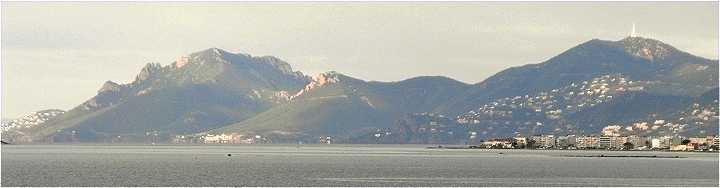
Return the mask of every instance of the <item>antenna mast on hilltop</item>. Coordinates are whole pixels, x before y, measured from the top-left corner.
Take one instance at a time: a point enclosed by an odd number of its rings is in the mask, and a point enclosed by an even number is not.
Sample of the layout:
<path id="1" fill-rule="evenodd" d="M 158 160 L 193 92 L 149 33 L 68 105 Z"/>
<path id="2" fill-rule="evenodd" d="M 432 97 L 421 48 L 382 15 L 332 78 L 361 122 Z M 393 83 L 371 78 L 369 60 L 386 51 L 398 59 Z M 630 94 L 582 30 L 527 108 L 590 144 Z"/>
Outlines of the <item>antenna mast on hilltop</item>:
<path id="1" fill-rule="evenodd" d="M 636 30 L 635 23 L 632 24 L 632 28 L 631 32 L 630 37 L 637 37 L 636 32 Z"/>

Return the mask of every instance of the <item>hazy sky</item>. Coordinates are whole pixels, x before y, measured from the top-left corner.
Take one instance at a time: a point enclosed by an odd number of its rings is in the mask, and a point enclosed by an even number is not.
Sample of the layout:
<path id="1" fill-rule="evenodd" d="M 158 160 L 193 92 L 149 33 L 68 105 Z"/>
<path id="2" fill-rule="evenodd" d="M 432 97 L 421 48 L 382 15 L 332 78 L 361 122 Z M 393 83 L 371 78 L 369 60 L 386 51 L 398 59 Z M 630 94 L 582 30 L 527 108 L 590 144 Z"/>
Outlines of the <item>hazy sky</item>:
<path id="1" fill-rule="evenodd" d="M 94 96 L 102 83 L 109 79 L 123 84 L 131 81 L 145 63 L 156 62 L 167 65 L 178 56 L 213 47 L 256 55 L 273 55 L 287 61 L 296 69 L 310 75 L 331 70 L 368 80 L 395 81 L 423 75 L 443 75 L 469 83 L 476 83 L 497 72 L 509 67 L 541 62 L 589 39 L 619 40 L 628 35 L 633 22 L 637 24 L 638 33 L 642 36 L 658 39 L 693 54 L 714 59 L 718 57 L 718 6 L 716 2 L 624 3 L 570 3 L 566 2 L 544 3 L 515 2 L 511 3 L 470 2 L 420 3 L 170 3 L 166 2 L 144 3 L 96 3 L 3 2 L 1 31 L 2 91 L 2 118 L 12 118 L 28 112 L 50 108 L 69 109 Z"/>

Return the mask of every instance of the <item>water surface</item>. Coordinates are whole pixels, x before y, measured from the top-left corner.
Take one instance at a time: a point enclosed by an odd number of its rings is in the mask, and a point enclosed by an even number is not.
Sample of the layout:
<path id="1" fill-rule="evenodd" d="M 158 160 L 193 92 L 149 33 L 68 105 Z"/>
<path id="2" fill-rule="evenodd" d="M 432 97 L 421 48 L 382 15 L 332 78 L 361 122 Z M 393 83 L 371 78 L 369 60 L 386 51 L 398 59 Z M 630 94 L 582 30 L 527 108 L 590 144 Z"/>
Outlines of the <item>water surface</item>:
<path id="1" fill-rule="evenodd" d="M 718 187 L 718 153 L 625 152 L 605 151 L 490 150 L 435 150 L 416 145 L 304 145 L 300 147 L 293 145 L 199 145 L 195 146 L 163 145 L 148 146 L 133 145 L 2 145 L 2 186 L 713 186 Z M 643 155 L 678 156 L 683 158 L 613 158 L 565 157 L 569 155 Z"/>

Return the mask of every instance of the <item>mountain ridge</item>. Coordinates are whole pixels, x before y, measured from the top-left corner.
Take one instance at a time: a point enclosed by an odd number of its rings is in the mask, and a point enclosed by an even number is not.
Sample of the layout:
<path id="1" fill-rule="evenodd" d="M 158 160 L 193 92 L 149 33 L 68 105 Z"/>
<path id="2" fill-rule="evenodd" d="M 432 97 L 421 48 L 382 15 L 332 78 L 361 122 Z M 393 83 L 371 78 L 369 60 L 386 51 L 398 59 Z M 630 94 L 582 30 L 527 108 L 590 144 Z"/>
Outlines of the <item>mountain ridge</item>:
<path id="1" fill-rule="evenodd" d="M 144 66 L 130 83 L 123 84 L 107 81 L 101 86 L 96 95 L 76 107 L 41 124 L 22 131 L 27 133 L 12 141 L 45 142 L 76 140 L 90 142 L 115 140 L 118 136 L 130 140 L 147 140 L 150 133 L 157 134 L 165 141 L 174 135 L 185 135 L 233 133 L 272 135 L 278 140 L 287 141 L 313 139 L 317 136 L 332 136 L 348 142 L 358 135 L 389 129 L 408 114 L 440 114 L 449 121 L 491 102 L 508 97 L 528 96 L 591 81 L 601 76 L 620 75 L 625 79 L 632 80 L 645 93 L 622 99 L 627 101 L 618 105 L 602 103 L 592 108 L 599 114 L 596 123 L 630 122 L 644 115 L 622 116 L 610 113 L 624 104 L 653 104 L 665 100 L 682 98 L 682 102 L 670 103 L 664 107 L 685 107 L 690 100 L 707 94 L 718 87 L 718 61 L 694 56 L 657 40 L 638 37 L 628 37 L 618 41 L 611 41 L 595 39 L 584 42 L 540 63 L 508 68 L 480 82 L 469 84 L 444 76 L 419 76 L 393 82 L 367 81 L 333 71 L 310 76 L 293 70 L 290 64 L 274 56 L 254 56 L 242 53 L 233 53 L 217 48 L 210 48 L 179 57 L 168 65 L 149 63 Z M 552 121 L 559 126 L 565 126 L 566 121 Z M 534 114 L 533 110 L 523 109 L 528 114 Z M 597 128 L 583 127 L 591 131 Z"/>
<path id="2" fill-rule="evenodd" d="M 462 103 L 483 103 L 493 98 L 511 96 L 524 93 L 532 93 L 559 87 L 605 74 L 622 73 L 627 75 L 636 80 L 655 80 L 682 83 L 689 87 L 693 84 L 711 87 L 717 84 L 718 78 L 716 70 L 718 70 L 718 61 L 693 56 L 679 50 L 674 50 L 675 54 L 665 55 L 671 60 L 684 60 L 676 63 L 668 63 L 652 64 L 649 59 L 642 58 L 628 52 L 625 48 L 623 40 L 634 41 L 651 41 L 649 43 L 657 43 L 656 40 L 637 37 L 629 37 L 619 41 L 613 41 L 594 39 L 585 42 L 571 48 L 541 63 L 523 65 L 506 69 L 474 85 L 465 96 L 457 99 L 453 102 L 438 108 L 439 111 L 451 111 L 450 114 L 456 114 L 471 109 L 471 107 L 460 107 L 460 110 L 450 110 L 451 107 L 463 106 Z M 692 74 L 698 71 L 702 74 Z M 698 91 L 695 95 L 705 91 Z M 657 45 L 668 45 L 663 43 Z M 706 75 L 710 77 L 702 77 Z"/>

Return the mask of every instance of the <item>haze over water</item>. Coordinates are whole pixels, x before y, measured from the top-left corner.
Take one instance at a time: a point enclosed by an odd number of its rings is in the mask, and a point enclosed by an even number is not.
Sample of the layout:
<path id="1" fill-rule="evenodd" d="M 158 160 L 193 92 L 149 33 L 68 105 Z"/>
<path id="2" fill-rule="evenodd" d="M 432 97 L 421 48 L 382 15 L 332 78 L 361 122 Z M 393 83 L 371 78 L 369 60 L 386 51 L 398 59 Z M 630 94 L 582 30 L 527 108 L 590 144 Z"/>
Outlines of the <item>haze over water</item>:
<path id="1" fill-rule="evenodd" d="M 274 145 L 228 146 L 219 145 L 189 146 L 162 145 L 156 146 L 123 145 L 2 145 L 2 186 L 9 186 L 654 186 L 718 186 L 718 153 L 625 152 L 609 151 L 491 150 L 432 150 L 419 145 L 389 146 L 337 145 Z M 678 156 L 681 158 L 608 158 L 566 157 L 570 155 L 641 155 Z"/>

